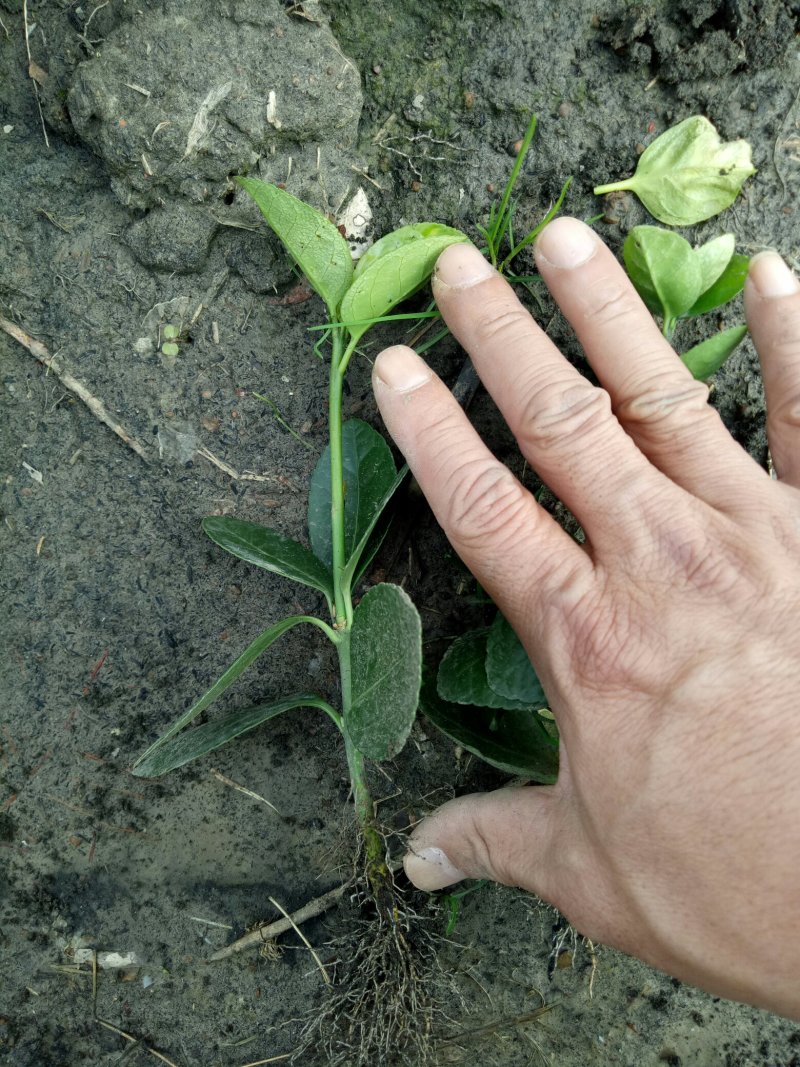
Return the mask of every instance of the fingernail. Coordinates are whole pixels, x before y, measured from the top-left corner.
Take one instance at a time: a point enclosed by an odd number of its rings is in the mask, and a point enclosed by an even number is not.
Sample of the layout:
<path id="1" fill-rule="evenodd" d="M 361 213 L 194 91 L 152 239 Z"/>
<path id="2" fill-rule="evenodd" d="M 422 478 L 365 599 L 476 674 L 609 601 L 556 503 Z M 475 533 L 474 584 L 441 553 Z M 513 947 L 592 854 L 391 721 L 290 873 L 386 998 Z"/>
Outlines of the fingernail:
<path id="1" fill-rule="evenodd" d="M 411 392 L 432 379 L 432 372 L 425 362 L 409 348 L 402 346 L 394 346 L 381 352 L 374 363 L 373 377 L 383 385 L 395 391 L 403 393 Z"/>
<path id="2" fill-rule="evenodd" d="M 435 268 L 434 281 L 455 289 L 466 289 L 485 280 L 495 273 L 494 269 L 473 244 L 465 243 L 458 243 L 450 246 L 440 255 Z"/>
<path id="3" fill-rule="evenodd" d="M 545 227 L 536 242 L 534 251 L 537 259 L 542 258 L 554 267 L 562 269 L 573 269 L 585 263 L 595 254 L 601 242 L 594 232 L 582 222 L 573 218 L 564 217 L 555 220 Z"/>
<path id="4" fill-rule="evenodd" d="M 430 892 L 443 888 L 464 879 L 466 875 L 453 865 L 443 851 L 436 847 L 426 847 L 420 849 L 409 851 L 404 858 L 404 867 L 409 880 L 419 889 Z"/>
<path id="5" fill-rule="evenodd" d="M 773 250 L 765 250 L 751 258 L 748 271 L 748 279 L 753 285 L 761 297 L 770 299 L 793 295 L 800 290 L 800 282 L 786 264 L 778 253 Z"/>

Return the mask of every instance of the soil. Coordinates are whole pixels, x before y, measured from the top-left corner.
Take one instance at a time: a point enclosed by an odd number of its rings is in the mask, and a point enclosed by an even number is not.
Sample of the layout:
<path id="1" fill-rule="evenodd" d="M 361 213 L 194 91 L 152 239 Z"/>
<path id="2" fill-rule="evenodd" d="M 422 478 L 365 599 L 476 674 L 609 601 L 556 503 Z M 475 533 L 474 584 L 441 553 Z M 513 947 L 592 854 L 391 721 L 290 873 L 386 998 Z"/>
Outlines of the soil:
<path id="1" fill-rule="evenodd" d="M 275 917 L 269 896 L 290 910 L 337 884 L 347 872 L 348 787 L 343 752 L 332 723 L 315 711 L 287 717 L 158 782 L 132 778 L 131 762 L 271 620 L 320 607 L 315 596 L 221 554 L 200 532 L 202 516 L 229 512 L 304 539 L 305 485 L 325 442 L 326 369 L 311 353 L 307 329 L 324 317 L 228 175 L 258 172 L 338 216 L 359 187 L 368 196 L 375 232 L 427 217 L 475 231 L 507 176 L 531 109 L 539 114 L 539 131 L 519 188 L 520 225 L 540 219 L 571 173 L 567 211 L 585 219 L 607 211 L 597 228 L 617 251 L 629 228 L 649 219 L 634 197 L 599 205 L 591 187 L 633 171 L 639 147 L 688 114 L 706 113 L 726 138 L 747 137 L 759 171 L 733 209 L 690 233 L 696 243 L 726 229 L 746 254 L 771 245 L 798 265 L 799 5 L 781 0 L 677 0 L 624 5 L 536 0 L 326 0 L 215 0 L 88 3 L 0 0 L 0 312 L 48 349 L 136 441 L 147 459 L 132 451 L 23 346 L 2 332 L 2 708 L 0 718 L 0 1063 L 21 1067 L 156 1062 L 232 1067 L 292 1052 L 303 1013 L 324 1002 L 322 976 L 299 938 L 285 936 L 277 959 L 250 953 L 212 965 L 206 957 L 256 922 Z M 611 950 L 575 941 L 553 913 L 518 891 L 488 885 L 465 898 L 439 962 L 453 982 L 435 1025 L 438 1044 L 435 1063 L 751 1066 L 800 1063 L 800 1029 L 785 1020 L 706 996 Z M 405 583 L 422 611 L 430 657 L 487 609 L 425 512 L 376 561 L 384 576 Z M 387 826 L 398 830 L 449 795 L 502 784 L 503 776 L 461 755 L 423 719 L 400 757 L 371 774 Z M 336 680 L 327 651 L 294 632 L 239 681 L 233 703 L 279 695 L 300 676 L 330 695 Z M 755 354 L 747 341 L 717 377 L 714 399 L 735 437 L 764 463 L 764 402 Z M 470 413 L 499 455 L 522 475 L 522 462 L 487 397 L 479 393 Z M 349 899 L 304 930 L 326 961 L 342 949 L 325 947 L 350 929 L 353 907 Z M 378 426 L 365 359 L 351 369 L 346 410 Z M 533 308 L 573 360 L 583 359 L 545 294 Z M 453 382 L 464 357 L 447 341 L 430 353 L 437 371 Z M 136 955 L 128 965 L 91 971 L 92 950 Z M 182 329 L 177 358 L 160 352 L 166 324 Z M 417 900 L 431 925 L 445 934 L 445 909 Z M 686 326 L 678 344 L 688 347 L 718 324 Z M 534 1022 L 514 1024 L 542 1000 L 553 1008 Z M 240 793 L 213 771 L 265 797 L 274 807 Z M 730 325 L 742 315 L 736 304 L 720 315 Z"/>

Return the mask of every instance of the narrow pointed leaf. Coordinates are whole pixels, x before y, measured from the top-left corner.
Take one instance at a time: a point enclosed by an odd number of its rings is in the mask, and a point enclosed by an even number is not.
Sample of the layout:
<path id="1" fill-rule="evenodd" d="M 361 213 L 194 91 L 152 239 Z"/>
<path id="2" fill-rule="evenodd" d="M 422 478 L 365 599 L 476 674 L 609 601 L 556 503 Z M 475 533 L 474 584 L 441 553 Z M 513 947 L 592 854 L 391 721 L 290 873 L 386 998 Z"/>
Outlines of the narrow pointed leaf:
<path id="1" fill-rule="evenodd" d="M 486 673 L 489 686 L 501 696 L 524 703 L 528 706 L 536 709 L 548 707 L 548 702 L 538 677 L 523 646 L 512 627 L 499 611 L 487 637 Z"/>
<path id="2" fill-rule="evenodd" d="M 379 318 L 387 314 L 394 306 L 414 293 L 426 283 L 440 254 L 451 244 L 466 241 L 468 237 L 458 231 L 448 234 L 404 241 L 398 246 L 375 258 L 358 274 L 342 300 L 339 320 L 344 323 L 361 323 L 350 328 L 350 335 L 353 340 L 359 339 L 369 327 L 363 321 Z"/>
<path id="3" fill-rule="evenodd" d="M 502 696 L 491 687 L 488 680 L 486 666 L 488 629 L 469 631 L 452 643 L 440 663 L 437 682 L 439 695 L 447 702 L 474 705 L 484 708 L 515 710 L 530 710 L 530 702 Z"/>
<path id="4" fill-rule="evenodd" d="M 368 528 L 374 524 L 383 498 L 396 479 L 397 472 L 390 448 L 384 438 L 367 423 L 354 419 L 343 424 L 342 432 L 344 494 L 345 558 L 350 558 Z M 309 489 L 308 518 L 309 535 L 314 554 L 329 570 L 332 566 L 331 518 L 330 448 L 326 447 L 313 473 Z"/>
<path id="5" fill-rule="evenodd" d="M 741 292 L 745 283 L 749 267 L 749 259 L 746 255 L 734 254 L 723 272 L 719 277 L 709 288 L 705 290 L 686 314 L 686 317 L 692 317 L 709 312 L 726 304 Z"/>
<path id="6" fill-rule="evenodd" d="M 405 592 L 397 585 L 381 584 L 370 589 L 355 608 L 351 636 L 351 705 L 345 709 L 344 722 L 347 733 L 358 750 L 370 759 L 379 760 L 391 758 L 401 750 L 411 730 L 418 705 L 422 665 L 421 624 L 418 612 Z"/>
<path id="7" fill-rule="evenodd" d="M 744 140 L 723 143 L 713 125 L 702 116 L 692 116 L 666 131 L 652 142 L 640 157 L 635 174 L 631 178 L 594 188 L 596 196 L 616 190 L 629 189 L 636 194 L 650 213 L 661 222 L 673 226 L 690 225 L 707 219 L 729 207 L 738 195 L 745 180 L 755 173 L 751 157 L 751 146 Z"/>
<path id="8" fill-rule="evenodd" d="M 347 561 L 343 574 L 343 584 L 347 586 L 354 585 L 358 582 L 371 561 L 377 552 L 388 531 L 388 524 L 385 530 L 378 531 L 374 537 L 376 527 L 389 503 L 409 472 L 408 466 L 404 464 L 393 481 L 375 507 L 374 514 L 371 520 L 365 528 L 358 543 Z"/>
<path id="9" fill-rule="evenodd" d="M 333 319 L 353 278 L 354 269 L 350 249 L 336 227 L 314 208 L 274 185 L 253 178 L 237 177 L 236 181 L 254 200 L 270 226 L 285 246 L 312 286 L 325 302 Z"/>
<path id="10" fill-rule="evenodd" d="M 250 665 L 261 654 L 282 635 L 295 626 L 304 622 L 320 625 L 320 620 L 310 616 L 293 616 L 278 622 L 262 632 L 191 708 L 177 719 L 167 731 L 137 759 L 133 767 L 133 773 L 137 774 L 137 768 L 161 749 L 168 740 L 180 731 L 224 693 Z"/>
<path id="11" fill-rule="evenodd" d="M 542 783 L 554 783 L 558 773 L 558 742 L 548 735 L 536 712 L 524 710 L 503 710 L 468 706 L 447 702 L 437 692 L 436 684 L 432 677 L 426 677 L 423 682 L 420 698 L 420 710 L 439 729 L 454 742 L 498 769 L 510 774 L 523 776 Z"/>
<path id="12" fill-rule="evenodd" d="M 700 267 L 689 242 L 677 234 L 659 227 L 637 226 L 630 232 L 623 245 L 623 256 L 627 271 L 639 294 L 652 312 L 668 320 L 676 319 L 687 311 L 701 295 L 702 287 Z"/>
<path id="13" fill-rule="evenodd" d="M 315 694 L 296 694 L 274 702 L 231 712 L 216 720 L 196 728 L 187 730 L 168 741 L 150 755 L 142 758 L 135 767 L 134 774 L 139 777 L 151 777 L 164 774 L 214 750 L 284 712 L 300 707 L 314 707 L 329 711 L 328 704 Z"/>
<path id="14" fill-rule="evenodd" d="M 744 324 L 721 331 L 682 354 L 681 358 L 696 379 L 705 380 L 711 377 L 723 364 L 747 334 L 747 328 Z"/>
<path id="15" fill-rule="evenodd" d="M 332 602 L 333 596 L 333 587 L 330 569 L 307 548 L 275 531 L 253 523 L 227 516 L 203 518 L 202 526 L 206 534 L 219 546 L 240 559 L 320 591 Z"/>

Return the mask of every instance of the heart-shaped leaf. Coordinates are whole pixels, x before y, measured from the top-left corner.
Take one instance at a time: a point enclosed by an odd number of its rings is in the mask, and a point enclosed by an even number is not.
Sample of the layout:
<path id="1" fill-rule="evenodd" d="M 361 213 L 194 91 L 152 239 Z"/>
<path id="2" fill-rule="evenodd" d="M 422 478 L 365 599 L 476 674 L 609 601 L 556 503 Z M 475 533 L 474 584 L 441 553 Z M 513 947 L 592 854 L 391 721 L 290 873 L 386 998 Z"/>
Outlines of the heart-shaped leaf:
<path id="1" fill-rule="evenodd" d="M 487 641 L 486 670 L 488 684 L 492 690 L 502 696 L 536 709 L 548 707 L 548 702 L 537 675 L 523 646 L 512 627 L 499 611 L 489 632 Z"/>
<path id="2" fill-rule="evenodd" d="M 682 354 L 681 358 L 696 379 L 705 380 L 709 378 L 718 370 L 747 334 L 747 326 L 739 325 L 721 331 Z"/>
<path id="3" fill-rule="evenodd" d="M 166 742 L 156 751 L 144 756 L 136 765 L 133 772 L 137 777 L 152 777 L 164 774 L 214 750 L 271 719 L 289 710 L 300 707 L 316 707 L 326 711 L 331 710 L 325 701 L 313 694 L 296 694 L 271 703 L 231 712 L 216 720 L 186 731 Z"/>
<path id="4" fill-rule="evenodd" d="M 379 584 L 370 589 L 355 608 L 350 638 L 351 678 L 351 697 L 349 707 L 345 707 L 344 720 L 345 730 L 357 749 L 370 759 L 382 760 L 394 757 L 402 748 L 410 732 L 417 709 L 421 679 L 421 624 L 418 612 L 405 592 L 394 584 Z"/>
<path id="5" fill-rule="evenodd" d="M 693 116 L 672 127 L 652 142 L 640 157 L 635 174 L 630 179 L 594 188 L 595 195 L 626 189 L 635 192 L 650 213 L 661 222 L 673 226 L 691 225 L 709 218 L 728 208 L 734 201 L 746 179 L 755 173 L 751 157 L 751 146 L 744 140 L 722 143 L 718 133 L 712 124 L 703 116 Z"/>
<path id="6" fill-rule="evenodd" d="M 314 289 L 326 303 L 332 319 L 336 318 L 338 308 L 353 278 L 354 271 L 351 253 L 347 243 L 334 225 L 314 208 L 274 185 L 253 178 L 237 177 L 236 181 L 254 200 L 270 226 L 285 246 Z"/>
<path id="7" fill-rule="evenodd" d="M 349 325 L 350 338 L 355 341 L 369 328 L 370 322 L 387 314 L 394 306 L 414 293 L 427 281 L 440 254 L 451 244 L 466 241 L 467 237 L 459 231 L 454 230 L 444 235 L 406 239 L 383 254 L 376 254 L 364 269 L 360 271 L 342 300 L 339 321 Z M 393 235 L 389 234 L 384 240 L 389 240 Z"/>
<path id="8" fill-rule="evenodd" d="M 275 531 L 250 522 L 227 516 L 209 516 L 202 520 L 203 530 L 217 545 L 239 558 L 262 568 L 281 575 L 322 592 L 330 603 L 333 599 L 333 587 L 330 569 L 307 548 Z"/>
<path id="9" fill-rule="evenodd" d="M 344 499 L 345 559 L 350 558 L 367 530 L 374 524 L 385 496 L 397 477 L 397 472 L 390 448 L 384 438 L 367 423 L 355 419 L 345 422 L 342 429 L 342 447 Z M 312 475 L 309 492 L 308 513 L 309 536 L 314 554 L 328 569 L 332 568 L 330 447 L 326 447 Z"/>
<path id="10" fill-rule="evenodd" d="M 460 746 L 504 772 L 525 777 L 541 783 L 554 783 L 558 773 L 558 741 L 549 735 L 535 711 L 491 709 L 450 703 L 442 699 L 432 677 L 425 676 L 420 696 L 420 709 L 443 733 Z"/>
<path id="11" fill-rule="evenodd" d="M 528 702 L 503 696 L 495 691 L 488 682 L 486 665 L 488 629 L 473 630 L 453 641 L 440 663 L 437 682 L 439 695 L 446 701 L 461 704 L 470 704 L 485 708 L 501 708 L 509 710 L 528 710 L 532 706 Z"/>

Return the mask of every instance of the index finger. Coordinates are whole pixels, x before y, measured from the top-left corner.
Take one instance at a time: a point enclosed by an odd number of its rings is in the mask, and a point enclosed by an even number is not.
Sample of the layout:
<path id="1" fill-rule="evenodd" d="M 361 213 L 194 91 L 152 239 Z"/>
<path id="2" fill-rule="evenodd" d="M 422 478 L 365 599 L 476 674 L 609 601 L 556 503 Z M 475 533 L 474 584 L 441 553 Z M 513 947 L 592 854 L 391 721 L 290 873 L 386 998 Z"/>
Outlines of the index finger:
<path id="1" fill-rule="evenodd" d="M 542 649 L 542 606 L 582 597 L 594 583 L 594 569 L 588 556 L 534 499 L 505 466 L 491 454 L 445 385 L 409 347 L 397 346 L 380 353 L 373 368 L 373 387 L 381 415 L 418 481 L 436 517 L 460 557 L 519 633 L 532 633 L 534 647 L 528 650 L 535 658 Z"/>

